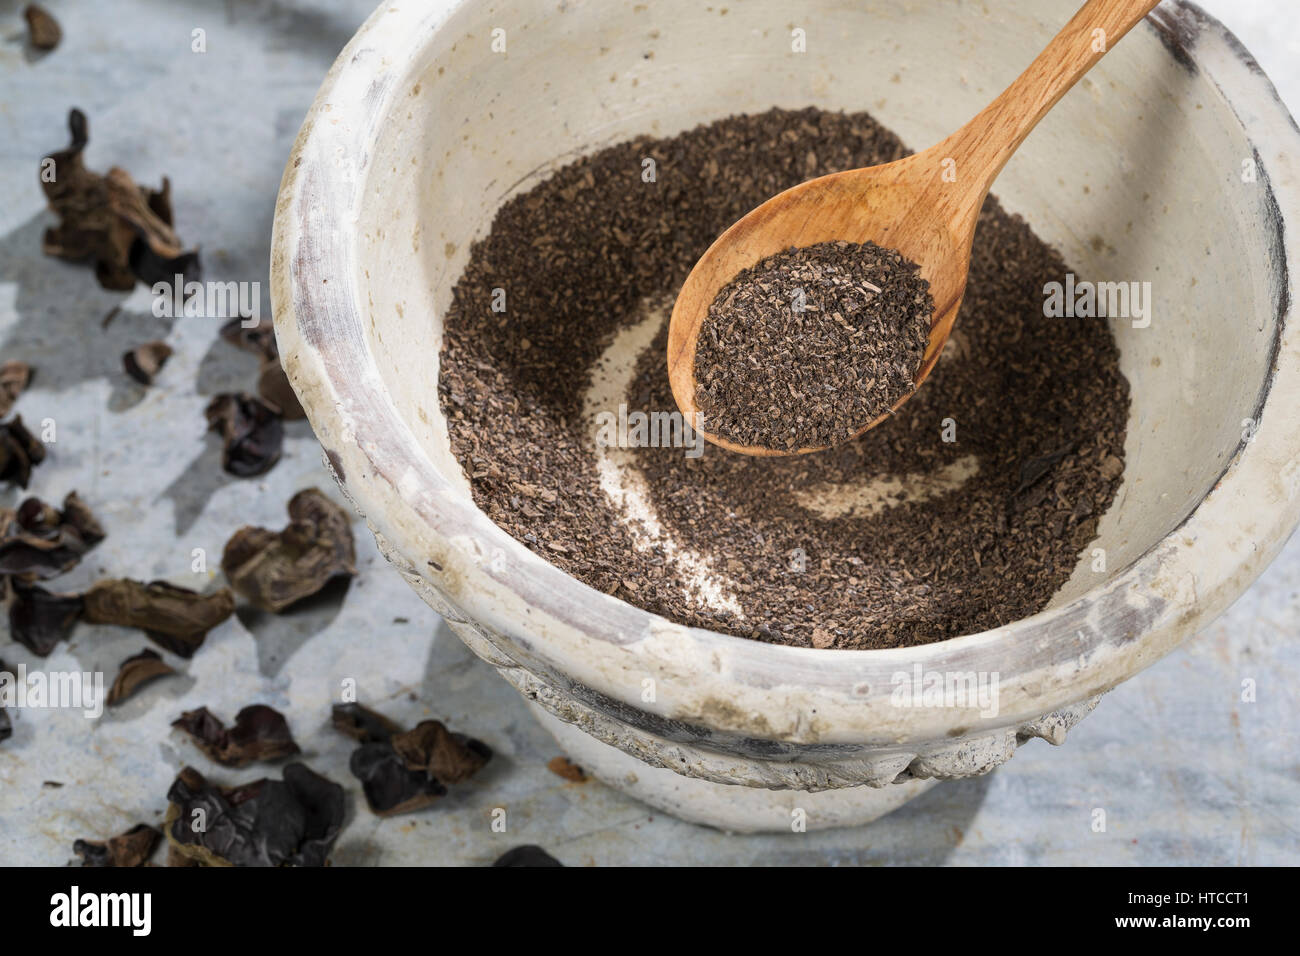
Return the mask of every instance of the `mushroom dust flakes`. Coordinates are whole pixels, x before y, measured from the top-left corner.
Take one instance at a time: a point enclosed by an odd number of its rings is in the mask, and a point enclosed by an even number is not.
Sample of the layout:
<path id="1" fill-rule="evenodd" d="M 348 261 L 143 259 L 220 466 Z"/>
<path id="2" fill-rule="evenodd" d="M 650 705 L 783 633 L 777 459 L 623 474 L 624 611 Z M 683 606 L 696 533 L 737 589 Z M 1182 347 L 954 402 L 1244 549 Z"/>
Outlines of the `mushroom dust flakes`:
<path id="1" fill-rule="evenodd" d="M 718 292 L 701 325 L 694 361 L 695 397 L 706 431 L 741 445 L 783 450 L 824 447 L 846 441 L 916 389 L 913 383 L 926 349 L 934 306 L 925 280 L 920 277 L 917 265 L 896 252 L 870 243 L 827 242 L 777 253 L 740 272 Z"/>

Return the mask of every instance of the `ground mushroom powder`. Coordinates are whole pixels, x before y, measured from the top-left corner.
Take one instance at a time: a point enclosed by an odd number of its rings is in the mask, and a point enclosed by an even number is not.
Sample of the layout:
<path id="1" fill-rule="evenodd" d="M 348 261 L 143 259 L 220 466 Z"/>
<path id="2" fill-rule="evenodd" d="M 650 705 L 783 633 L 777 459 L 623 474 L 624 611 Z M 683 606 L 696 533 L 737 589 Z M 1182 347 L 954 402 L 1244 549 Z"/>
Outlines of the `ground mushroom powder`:
<path id="1" fill-rule="evenodd" d="M 500 526 L 542 557 L 596 589 L 672 620 L 764 641 L 824 648 L 876 648 L 917 645 L 1003 625 L 1040 610 L 1071 574 L 1122 480 L 1128 389 L 1110 331 L 1103 321 L 1046 319 L 1042 288 L 1069 271 L 1059 255 L 989 197 L 980 216 L 965 300 L 952 337 L 929 380 L 895 415 L 862 437 L 814 455 L 754 459 L 707 445 L 681 423 L 666 379 L 666 321 L 676 294 L 700 254 L 734 221 L 771 196 L 813 176 L 891 161 L 907 154 L 900 141 L 866 115 L 805 110 L 732 117 L 665 139 L 642 138 L 603 149 L 565 166 L 501 206 L 486 237 L 474 245 L 445 320 L 438 387 L 451 445 L 480 507 Z"/>
<path id="2" fill-rule="evenodd" d="M 920 277 L 918 266 L 896 251 L 873 244 L 838 241 L 788 249 L 759 261 L 730 280 L 717 294 L 701 325 L 695 356 L 696 403 L 706 431 L 743 446 L 785 450 L 821 448 L 848 440 L 914 391 L 914 379 L 925 352 L 934 308 L 927 282 Z"/>

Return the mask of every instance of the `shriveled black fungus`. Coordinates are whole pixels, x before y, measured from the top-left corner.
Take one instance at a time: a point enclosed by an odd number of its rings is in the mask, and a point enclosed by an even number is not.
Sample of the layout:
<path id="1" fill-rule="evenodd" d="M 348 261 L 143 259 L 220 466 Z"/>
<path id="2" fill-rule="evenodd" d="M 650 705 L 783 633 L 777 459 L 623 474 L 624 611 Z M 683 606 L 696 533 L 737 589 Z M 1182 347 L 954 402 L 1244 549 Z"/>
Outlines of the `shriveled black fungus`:
<path id="1" fill-rule="evenodd" d="M 255 396 L 237 393 L 222 393 L 213 398 L 205 412 L 209 429 L 220 433 L 223 441 L 222 465 L 225 471 L 238 477 L 254 477 L 267 472 L 280 458 L 283 435 L 283 423 L 279 412 Z"/>
<path id="2" fill-rule="evenodd" d="M 523 845 L 509 850 L 493 863 L 493 867 L 563 867 L 562 863 L 551 856 L 541 848 L 535 845 Z"/>
<path id="3" fill-rule="evenodd" d="M 223 339 L 238 348 L 258 356 L 261 360 L 258 378 L 258 395 L 281 414 L 284 420 L 297 420 L 305 418 L 305 413 L 288 381 L 287 376 L 279 360 L 278 349 L 271 320 L 263 318 L 255 325 L 247 325 L 244 317 L 231 320 L 224 324 L 220 332 Z"/>
<path id="4" fill-rule="evenodd" d="M 377 742 L 364 744 L 351 755 L 349 766 L 351 771 L 362 783 L 363 791 L 370 809 L 378 816 L 392 816 L 425 808 L 447 793 L 446 786 L 423 771 L 410 769 L 388 743 Z"/>
<path id="5" fill-rule="evenodd" d="M 468 779 L 484 766 L 492 757 L 492 750 L 483 742 L 465 735 L 451 732 L 438 720 L 424 720 L 410 731 L 392 736 L 389 744 L 410 770 L 422 770 L 443 783 L 456 784 Z"/>
<path id="6" fill-rule="evenodd" d="M 82 154 L 88 140 L 88 124 L 84 113 L 74 108 L 69 115 L 70 145 L 44 158 L 53 163 L 54 177 L 40 177 L 50 210 L 59 218 L 59 224 L 45 231 L 42 244 L 45 254 L 70 260 L 93 259 L 98 280 L 104 288 L 129 292 L 138 280 L 149 285 L 172 281 L 179 273 L 183 283 L 199 280 L 200 272 L 197 253 L 185 250 L 173 228 L 169 180 L 164 177 L 161 191 L 137 186 L 126 171 L 114 166 L 104 176 L 85 169 Z"/>
<path id="7" fill-rule="evenodd" d="M 33 467 L 43 461 L 45 457 L 44 445 L 24 427 L 21 416 L 16 416 L 8 423 L 0 423 L 0 481 L 10 481 L 25 489 L 28 485 Z"/>
<path id="8" fill-rule="evenodd" d="M 393 721 L 357 703 L 334 706 L 332 719 L 335 729 L 364 744 L 351 755 L 350 770 L 360 780 L 370 809 L 379 816 L 389 816 L 418 810 L 428 806 L 446 793 L 446 784 L 463 782 L 483 767 L 492 757 L 492 750 L 483 742 L 465 735 L 451 732 L 438 720 L 423 721 L 410 731 L 404 731 Z"/>
<path id="9" fill-rule="evenodd" d="M 81 857 L 83 867 L 140 867 L 148 863 L 163 835 L 159 830 L 141 822 L 124 833 L 104 841 L 96 841 L 81 839 L 75 841 L 73 848 L 75 853 Z"/>
<path id="10" fill-rule="evenodd" d="M 120 704 L 129 698 L 143 685 L 157 678 L 175 673 L 174 669 L 164 661 L 158 653 L 149 649 L 143 649 L 140 653 L 126 659 L 122 663 L 106 698 L 106 704 L 111 707 Z"/>
<path id="11" fill-rule="evenodd" d="M 126 373 L 142 385 L 150 385 L 167 360 L 173 353 L 172 347 L 161 341 L 152 341 L 136 347 L 123 355 L 123 365 Z"/>
<path id="12" fill-rule="evenodd" d="M 103 530 L 87 506 L 72 492 L 65 498 L 62 511 L 34 498 L 25 499 L 15 512 L 0 508 L 0 575 L 18 575 L 30 580 L 54 577 L 76 565 L 82 556 L 104 538 Z"/>
<path id="13" fill-rule="evenodd" d="M 206 595 L 159 580 L 148 584 L 128 579 L 107 579 L 95 583 L 84 595 L 84 618 L 87 622 L 140 628 L 161 647 L 188 659 L 201 645 L 208 632 L 234 613 L 233 593 L 227 587 Z"/>
<path id="14" fill-rule="evenodd" d="M 29 40 L 33 48 L 42 51 L 49 51 L 57 47 L 62 38 L 62 31 L 58 22 L 47 10 L 36 4 L 28 4 L 22 12 L 28 26 Z"/>
<path id="15" fill-rule="evenodd" d="M 346 807 L 343 788 L 298 762 L 285 766 L 282 781 L 263 779 L 233 788 L 217 788 L 190 766 L 183 769 L 168 792 L 170 804 L 164 828 L 173 851 L 200 866 L 324 866 L 342 824 Z"/>
<path id="16" fill-rule="evenodd" d="M 233 726 L 226 728 L 223 722 L 204 707 L 183 713 L 172 725 L 187 732 L 199 748 L 213 760 L 225 766 L 241 767 L 255 761 L 271 761 L 298 754 L 300 749 L 294 740 L 284 716 L 269 706 L 259 704 L 245 707 L 237 715 Z"/>
<path id="17" fill-rule="evenodd" d="M 335 729 L 361 743 L 388 741 L 393 735 L 402 733 L 402 726 L 381 714 L 357 703 L 336 704 L 332 709 L 332 724 Z"/>
<path id="18" fill-rule="evenodd" d="M 234 589 L 258 607 L 276 614 L 316 593 L 336 577 L 355 575 L 355 550 L 349 514 L 317 488 L 298 492 L 288 504 L 290 523 L 280 532 L 249 526 L 239 529 L 226 544 L 222 558 L 222 569 Z"/>
<path id="19" fill-rule="evenodd" d="M 36 585 L 28 584 L 18 579 L 8 578 L 9 603 L 8 612 L 11 637 L 40 657 L 48 656 L 59 642 L 67 638 L 83 610 L 83 601 L 80 595 L 54 593 Z"/>
<path id="20" fill-rule="evenodd" d="M 9 360 L 0 365 L 0 417 L 7 415 L 12 408 L 18 397 L 29 385 L 31 378 L 31 368 L 26 363 L 15 360 Z"/>

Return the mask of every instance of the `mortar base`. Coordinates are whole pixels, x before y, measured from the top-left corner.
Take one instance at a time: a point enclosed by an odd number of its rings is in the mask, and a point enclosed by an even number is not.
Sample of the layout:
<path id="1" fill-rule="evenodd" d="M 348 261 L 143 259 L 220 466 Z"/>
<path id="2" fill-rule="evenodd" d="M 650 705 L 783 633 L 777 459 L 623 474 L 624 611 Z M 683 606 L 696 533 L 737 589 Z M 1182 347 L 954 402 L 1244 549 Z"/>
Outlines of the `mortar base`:
<path id="1" fill-rule="evenodd" d="M 529 704 L 534 715 L 573 761 L 604 783 L 648 805 L 683 820 L 735 833 L 792 832 L 796 809 L 804 810 L 807 831 L 862 825 L 882 817 L 934 786 L 936 780 L 916 780 L 880 788 L 856 787 L 810 793 L 792 790 L 771 790 L 710 782 L 648 765 L 562 721 L 538 705 Z"/>

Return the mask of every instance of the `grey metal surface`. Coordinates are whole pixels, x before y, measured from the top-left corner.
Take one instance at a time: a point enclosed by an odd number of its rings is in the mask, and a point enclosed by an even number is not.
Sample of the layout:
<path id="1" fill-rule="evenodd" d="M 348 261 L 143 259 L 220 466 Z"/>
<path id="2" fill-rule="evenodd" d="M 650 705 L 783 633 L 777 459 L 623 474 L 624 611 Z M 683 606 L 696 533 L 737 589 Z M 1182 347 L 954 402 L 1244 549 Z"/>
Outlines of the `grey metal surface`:
<path id="1" fill-rule="evenodd" d="M 1035 740 L 991 777 L 943 785 L 866 829 L 737 838 L 669 819 L 597 783 L 567 784 L 544 767 L 559 751 L 510 687 L 471 654 L 386 565 L 358 521 L 359 574 L 349 587 L 281 619 L 241 614 L 214 631 L 191 662 L 169 657 L 182 671 L 97 721 L 70 710 L 19 710 L 13 738 L 0 745 L 0 863 L 62 865 L 77 837 L 104 837 L 162 817 L 167 787 L 185 762 L 226 783 L 279 774 L 274 767 L 216 768 L 168 726 L 181 711 L 205 704 L 226 719 L 247 702 L 263 701 L 285 712 L 311 766 L 345 785 L 354 796 L 335 864 L 484 864 L 520 843 L 538 843 L 568 864 L 690 863 L 1249 864 L 1300 863 L 1300 746 L 1296 732 L 1300 703 L 1300 538 L 1222 619 L 1174 654 L 1110 694 L 1059 751 Z M 40 156 L 66 143 L 66 110 L 76 104 L 91 118 L 90 167 L 123 166 L 144 184 L 172 177 L 179 234 L 202 247 L 207 279 L 261 282 L 265 311 L 271 215 L 284 158 L 324 71 L 372 6 L 372 0 L 201 2 L 49 0 L 65 29 L 61 48 L 37 58 L 23 49 L 18 2 L 0 5 L 0 355 L 35 365 L 38 377 L 16 407 L 27 422 L 54 419 L 58 435 L 30 490 L 50 501 L 76 488 L 102 518 L 109 538 L 55 587 L 72 591 L 101 576 L 159 577 L 202 588 L 212 575 L 191 573 L 192 549 L 203 548 L 214 570 L 229 534 L 245 523 L 280 528 L 289 495 L 313 484 L 334 493 L 306 423 L 290 426 L 283 461 L 264 478 L 241 482 L 220 472 L 218 442 L 204 433 L 203 406 L 215 392 L 253 386 L 256 363 L 217 339 L 218 319 L 157 319 L 143 287 L 129 296 L 101 291 L 88 270 L 42 256 L 40 234 L 49 222 L 35 174 Z M 328 728 L 328 708 L 350 677 L 364 701 L 407 723 L 430 715 L 488 742 L 498 754 L 486 771 L 426 812 L 382 821 L 369 814 L 346 767 L 352 743 Z M 1297 37 L 1276 28 L 1286 3 L 1258 1 L 1242 12 L 1226 1 L 1204 4 L 1237 29 L 1292 104 L 1300 103 Z M 137 631 L 80 625 L 73 640 L 42 662 L 0 633 L 0 659 L 47 669 L 116 672 L 118 661 L 149 644 Z M 120 353 L 151 338 L 165 338 L 177 351 L 152 389 L 138 388 L 121 373 Z M 507 808 L 507 832 L 492 832 L 492 810 Z M 207 53 L 191 52 L 195 28 L 206 30 Z M 1241 701 L 1247 678 L 1257 685 L 1256 703 Z M 1092 829 L 1097 807 L 1106 810 L 1106 832 Z M 105 330 L 100 320 L 115 305 L 123 309 Z M 9 488 L 0 504 L 14 504 L 22 494 Z"/>

